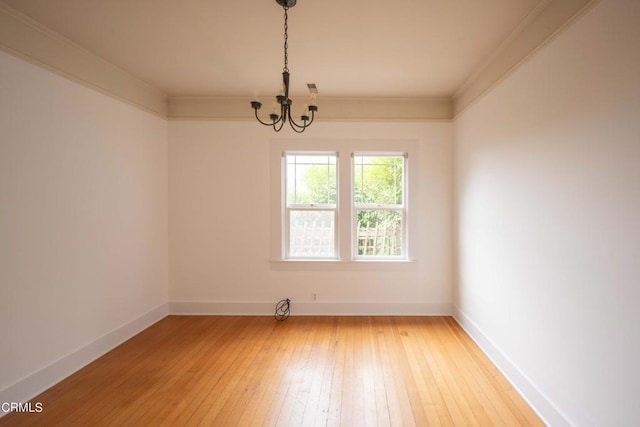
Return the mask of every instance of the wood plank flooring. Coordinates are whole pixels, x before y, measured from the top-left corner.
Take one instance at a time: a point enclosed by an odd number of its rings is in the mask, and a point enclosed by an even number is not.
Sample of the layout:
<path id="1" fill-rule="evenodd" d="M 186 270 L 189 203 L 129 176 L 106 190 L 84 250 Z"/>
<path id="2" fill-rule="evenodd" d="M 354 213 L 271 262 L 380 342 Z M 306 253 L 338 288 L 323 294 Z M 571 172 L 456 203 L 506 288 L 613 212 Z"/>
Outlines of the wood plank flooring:
<path id="1" fill-rule="evenodd" d="M 281 324 L 270 317 L 169 316 L 35 398 L 32 402 L 42 402 L 43 413 L 12 413 L 0 418 L 0 426 L 76 425 L 81 426 L 125 425 L 290 426 L 413 426 L 442 425 L 470 426 L 479 425 L 543 425 L 538 417 L 453 319 L 449 317 L 291 317 Z"/>

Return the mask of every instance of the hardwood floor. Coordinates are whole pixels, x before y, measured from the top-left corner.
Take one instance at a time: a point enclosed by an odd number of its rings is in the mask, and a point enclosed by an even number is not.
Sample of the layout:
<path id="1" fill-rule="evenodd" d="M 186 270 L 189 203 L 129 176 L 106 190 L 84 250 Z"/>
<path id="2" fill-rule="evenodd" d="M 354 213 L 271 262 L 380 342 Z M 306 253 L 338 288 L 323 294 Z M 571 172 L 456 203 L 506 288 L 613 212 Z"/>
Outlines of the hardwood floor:
<path id="1" fill-rule="evenodd" d="M 438 425 L 544 425 L 532 410 L 453 319 L 448 317 L 291 317 L 281 324 L 270 317 L 203 317 L 169 316 L 35 398 L 32 402 L 42 402 L 43 413 L 11 413 L 0 419 L 0 426 L 73 425 L 91 426 L 114 425 L 209 425 L 214 426 L 261 425 L 315 426 Z"/>

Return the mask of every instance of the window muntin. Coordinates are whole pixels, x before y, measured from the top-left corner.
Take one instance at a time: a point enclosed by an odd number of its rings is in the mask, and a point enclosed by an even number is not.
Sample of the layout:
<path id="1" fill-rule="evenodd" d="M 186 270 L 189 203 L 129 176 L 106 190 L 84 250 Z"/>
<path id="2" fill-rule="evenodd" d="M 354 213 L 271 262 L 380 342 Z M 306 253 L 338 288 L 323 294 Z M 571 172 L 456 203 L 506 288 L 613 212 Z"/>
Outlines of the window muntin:
<path id="1" fill-rule="evenodd" d="M 404 156 L 377 155 L 368 155 L 358 154 L 353 156 L 353 168 L 354 202 L 358 204 L 369 205 L 378 205 L 399 206 L 403 206 L 404 186 Z"/>
<path id="2" fill-rule="evenodd" d="M 379 259 L 401 259 L 406 258 L 406 223 L 405 156 L 394 154 L 375 154 L 355 153 L 353 157 L 353 209 L 354 215 L 353 248 L 354 258 Z"/>
<path id="3" fill-rule="evenodd" d="M 329 144 L 317 144 L 320 150 L 327 146 L 328 151 L 301 150 L 289 143 L 277 143 L 281 147 L 276 154 L 282 164 L 277 175 L 281 196 L 278 210 L 280 218 L 274 226 L 280 236 L 279 244 L 272 246 L 283 260 L 374 261 L 408 261 L 415 241 L 408 239 L 409 213 L 415 218 L 415 206 L 407 202 L 407 190 L 409 182 L 415 185 L 415 175 L 412 179 L 407 168 L 411 162 L 411 171 L 415 171 L 415 157 L 409 158 L 409 153 L 416 151 L 415 142 L 400 144 L 405 151 L 387 150 L 379 140 L 371 144 L 363 142 L 342 144 L 350 147 L 334 147 Z M 371 151 L 358 151 L 358 144 L 371 146 Z"/>
<path id="4" fill-rule="evenodd" d="M 356 215 L 356 244 L 357 242 L 356 252 L 357 256 L 396 257 L 402 256 L 402 245 L 403 241 L 402 228 L 402 213 L 394 210 L 370 210 L 358 209 Z"/>
<path id="5" fill-rule="evenodd" d="M 285 202 L 285 257 L 289 259 L 334 259 L 338 258 L 337 243 L 337 157 L 336 153 L 327 154 L 323 153 L 313 154 L 285 153 L 285 189 L 286 193 Z"/>
<path id="6" fill-rule="evenodd" d="M 312 155 L 306 154 L 286 154 L 287 170 L 287 205 L 336 205 L 337 197 L 337 191 L 336 180 L 337 176 L 336 161 L 336 154 L 331 154 L 327 155 L 323 154 Z"/>

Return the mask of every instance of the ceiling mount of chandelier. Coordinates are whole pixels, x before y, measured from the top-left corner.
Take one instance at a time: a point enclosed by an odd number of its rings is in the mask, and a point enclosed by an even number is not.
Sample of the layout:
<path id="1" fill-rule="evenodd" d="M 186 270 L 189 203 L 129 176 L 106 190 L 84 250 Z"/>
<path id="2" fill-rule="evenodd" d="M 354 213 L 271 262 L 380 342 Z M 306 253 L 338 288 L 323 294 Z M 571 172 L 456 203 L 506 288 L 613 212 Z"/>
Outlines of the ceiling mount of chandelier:
<path id="1" fill-rule="evenodd" d="M 275 0 L 279 5 L 283 7 L 284 11 L 284 65 L 282 75 L 282 83 L 278 94 L 275 101 L 272 106 L 272 110 L 269 116 L 270 122 L 261 120 L 258 115 L 258 111 L 262 105 L 257 96 L 257 94 L 251 102 L 251 106 L 254 110 L 256 119 L 262 124 L 266 126 L 272 126 L 277 133 L 283 128 L 285 122 L 288 122 L 293 130 L 301 134 L 313 121 L 318 108 L 316 104 L 316 96 L 317 90 L 314 85 L 308 85 L 311 91 L 311 98 L 309 104 L 304 106 L 300 119 L 302 123 L 300 124 L 293 119 L 291 112 L 292 101 L 289 97 L 289 86 L 290 75 L 288 67 L 288 10 L 296 4 L 296 0 Z"/>

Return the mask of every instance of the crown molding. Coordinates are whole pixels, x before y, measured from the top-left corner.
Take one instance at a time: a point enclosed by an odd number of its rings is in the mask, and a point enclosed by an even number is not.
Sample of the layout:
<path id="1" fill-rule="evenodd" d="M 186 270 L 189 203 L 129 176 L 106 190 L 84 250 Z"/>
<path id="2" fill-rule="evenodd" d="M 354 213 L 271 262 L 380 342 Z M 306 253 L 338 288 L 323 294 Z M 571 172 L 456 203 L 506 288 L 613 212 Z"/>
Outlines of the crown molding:
<path id="1" fill-rule="evenodd" d="M 246 120 L 254 118 L 247 97 L 185 96 L 168 96 L 162 91 L 110 63 L 14 9 L 0 0 L 0 50 L 42 67 L 79 83 L 163 117 L 171 119 Z M 320 97 L 318 120 L 326 121 L 405 121 L 450 120 L 465 110 L 483 95 L 539 50 L 600 0 L 541 0 L 536 7 L 527 15 L 489 58 L 449 97 Z M 308 100 L 294 97 L 294 105 L 303 105 Z M 262 111 L 265 118 L 270 110 L 269 105 L 264 105 Z"/>
<path id="2" fill-rule="evenodd" d="M 369 120 L 386 121 L 404 121 L 447 120 L 451 119 L 452 105 L 450 97 L 405 98 L 358 97 L 318 97 L 319 110 L 317 118 L 323 121 L 365 121 Z M 247 97 L 182 96 L 169 97 L 168 104 L 168 118 L 173 119 L 218 119 L 231 120 L 254 119 L 254 113 L 250 106 L 251 99 Z M 292 97 L 294 114 L 302 113 L 302 105 L 309 102 L 307 98 Z M 268 117 L 271 107 L 266 101 L 259 113 L 262 118 Z"/>
<path id="3" fill-rule="evenodd" d="M 60 75 L 161 116 L 166 117 L 167 111 L 167 95 L 163 92 L 92 53 L 0 1 L 0 50 L 45 68 Z"/>
<path id="4" fill-rule="evenodd" d="M 454 118 L 469 107 L 478 99 L 536 53 L 565 29 L 577 18 L 586 12 L 600 0 L 541 0 L 539 4 L 524 18 L 514 30 L 501 44 L 498 48 L 456 91 L 452 97 L 452 114 Z"/>

